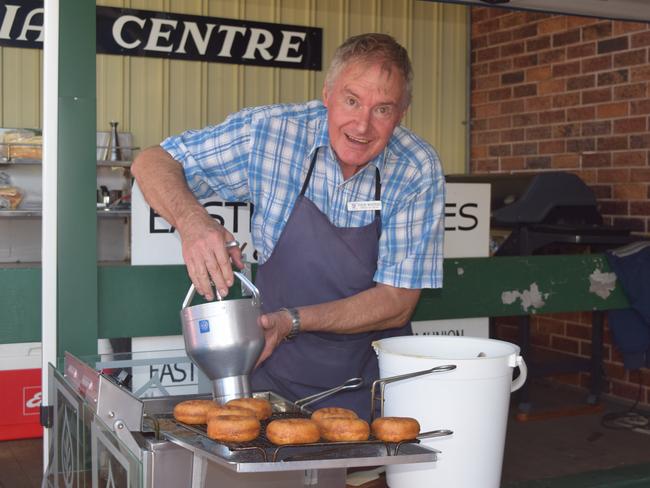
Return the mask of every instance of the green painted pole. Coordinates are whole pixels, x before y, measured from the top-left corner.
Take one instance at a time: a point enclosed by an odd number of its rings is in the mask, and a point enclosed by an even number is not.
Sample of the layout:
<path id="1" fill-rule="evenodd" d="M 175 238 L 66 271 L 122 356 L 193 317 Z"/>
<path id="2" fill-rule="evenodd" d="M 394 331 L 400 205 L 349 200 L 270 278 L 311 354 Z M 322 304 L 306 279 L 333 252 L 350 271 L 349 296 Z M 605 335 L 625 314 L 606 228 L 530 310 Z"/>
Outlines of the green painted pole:
<path id="1" fill-rule="evenodd" d="M 70 0 L 59 0 L 59 50 L 58 179 L 57 260 L 58 272 L 57 279 L 58 297 L 57 301 L 58 321 L 57 355 L 61 356 L 65 350 L 78 355 L 96 354 L 98 331 L 97 259 L 96 172 L 96 2 Z"/>

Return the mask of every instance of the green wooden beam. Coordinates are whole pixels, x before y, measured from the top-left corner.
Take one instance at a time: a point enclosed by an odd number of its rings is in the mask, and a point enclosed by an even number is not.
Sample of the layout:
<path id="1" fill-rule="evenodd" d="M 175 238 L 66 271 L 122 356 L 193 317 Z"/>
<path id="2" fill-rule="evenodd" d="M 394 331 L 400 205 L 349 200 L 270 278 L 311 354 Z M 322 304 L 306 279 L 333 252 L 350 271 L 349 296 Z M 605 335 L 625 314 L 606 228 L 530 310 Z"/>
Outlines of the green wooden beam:
<path id="1" fill-rule="evenodd" d="M 97 258 L 96 173 L 96 7 L 95 2 L 79 2 L 75 0 L 59 0 L 59 76 L 58 157 L 57 282 L 58 294 L 57 301 L 58 317 L 57 356 L 66 350 L 78 355 L 96 354 L 97 350 L 98 324 Z"/>
<path id="2" fill-rule="evenodd" d="M 485 316 L 515 316 L 533 313 L 539 314 L 624 308 L 629 305 L 619 284 L 604 298 L 590 290 L 593 280 L 601 273 L 611 273 L 604 255 L 581 255 L 447 259 L 444 264 L 445 276 L 443 289 L 424 291 L 415 313 L 414 320 L 428 320 Z M 115 265 L 96 267 L 99 282 L 96 299 L 98 304 L 98 323 L 93 332 L 97 337 L 112 338 L 180 334 L 179 312 L 190 283 L 184 266 L 135 266 Z M 0 309 L 9 311 L 1 317 L 0 342 L 38 341 L 40 337 L 39 306 L 40 268 L 8 268 L 0 270 Z M 526 307 L 524 295 L 532 290 L 535 283 L 543 303 Z M 235 287 L 229 298 L 239 298 L 239 289 Z M 80 324 L 90 323 L 81 317 Z"/>

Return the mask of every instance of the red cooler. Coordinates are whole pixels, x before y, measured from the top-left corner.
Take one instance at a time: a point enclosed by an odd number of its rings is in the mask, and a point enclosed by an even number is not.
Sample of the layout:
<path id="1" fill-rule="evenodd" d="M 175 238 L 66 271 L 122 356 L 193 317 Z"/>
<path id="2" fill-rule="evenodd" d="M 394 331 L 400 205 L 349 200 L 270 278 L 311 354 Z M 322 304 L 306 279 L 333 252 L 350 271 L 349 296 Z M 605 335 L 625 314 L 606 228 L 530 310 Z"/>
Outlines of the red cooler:
<path id="1" fill-rule="evenodd" d="M 2 392 L 2 414 L 0 418 L 0 440 L 42 437 L 42 428 L 40 424 L 41 384 L 41 369 L 22 369 L 20 370 L 8 370 L 0 371 L 0 392 Z"/>

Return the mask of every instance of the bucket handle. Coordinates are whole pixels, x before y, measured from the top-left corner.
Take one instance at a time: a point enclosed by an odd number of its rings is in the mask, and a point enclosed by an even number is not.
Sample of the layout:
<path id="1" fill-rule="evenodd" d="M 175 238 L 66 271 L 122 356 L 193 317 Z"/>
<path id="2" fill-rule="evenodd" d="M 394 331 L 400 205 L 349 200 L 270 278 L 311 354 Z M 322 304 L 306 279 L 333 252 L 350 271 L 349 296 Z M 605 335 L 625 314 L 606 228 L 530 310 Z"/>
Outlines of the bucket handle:
<path id="1" fill-rule="evenodd" d="M 260 306 L 261 302 L 259 290 L 256 287 L 244 274 L 237 271 L 233 271 L 234 275 L 239 278 L 239 279 L 252 294 L 252 302 L 254 306 Z M 193 283 L 191 283 L 190 287 L 183 301 L 181 309 L 187 308 L 191 302 L 195 294 L 195 287 Z M 218 300 L 222 300 L 222 298 L 217 291 L 216 295 Z"/>
<path id="2" fill-rule="evenodd" d="M 371 422 L 375 417 L 375 406 L 378 399 L 380 403 L 380 417 L 383 417 L 384 413 L 384 396 L 386 384 L 411 378 L 423 375 L 434 373 L 445 372 L 454 370 L 458 366 L 451 364 L 434 367 L 430 369 L 401 375 L 378 379 L 373 382 L 371 392 L 371 415 L 370 413 Z M 380 387 L 380 395 L 377 399 L 377 387 Z"/>
<path id="3" fill-rule="evenodd" d="M 522 356 L 517 356 L 514 366 L 519 368 L 520 372 L 519 376 L 512 382 L 511 388 L 511 392 L 515 391 L 522 387 L 525 382 L 527 378 L 527 366 Z"/>

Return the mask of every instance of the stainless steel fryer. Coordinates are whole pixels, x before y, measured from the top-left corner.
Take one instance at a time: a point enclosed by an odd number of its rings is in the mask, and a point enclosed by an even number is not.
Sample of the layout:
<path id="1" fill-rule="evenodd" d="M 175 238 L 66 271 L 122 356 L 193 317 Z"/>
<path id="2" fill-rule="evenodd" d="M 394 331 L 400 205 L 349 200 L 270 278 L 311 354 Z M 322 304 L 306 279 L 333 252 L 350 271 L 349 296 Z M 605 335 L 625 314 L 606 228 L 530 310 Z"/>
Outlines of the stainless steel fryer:
<path id="1" fill-rule="evenodd" d="M 50 376 L 55 391 L 51 456 L 46 478 L 48 486 L 71 486 L 68 480 L 87 477 L 93 486 L 159 487 L 238 487 L 262 485 L 266 487 L 345 487 L 346 468 L 437 461 L 437 451 L 422 445 L 418 441 L 395 444 L 374 440 L 352 443 L 319 443 L 295 446 L 274 446 L 262 436 L 250 443 L 225 444 L 209 439 L 203 427 L 189 426 L 176 422 L 171 415 L 175 403 L 190 398 L 208 398 L 210 394 L 164 395 L 138 398 L 127 388 L 118 384 L 108 375 L 99 372 L 106 369 L 107 361 L 85 362 L 67 353 L 61 370 L 51 367 Z M 273 406 L 273 418 L 291 416 L 307 416 L 310 412 L 306 407 L 297 405 L 272 392 L 258 392 L 253 395 L 267 398 Z M 130 368 L 143 359 L 130 359 L 123 365 Z M 450 431 L 437 431 L 432 436 L 450 435 Z M 75 462 L 73 453 L 81 457 Z"/>

